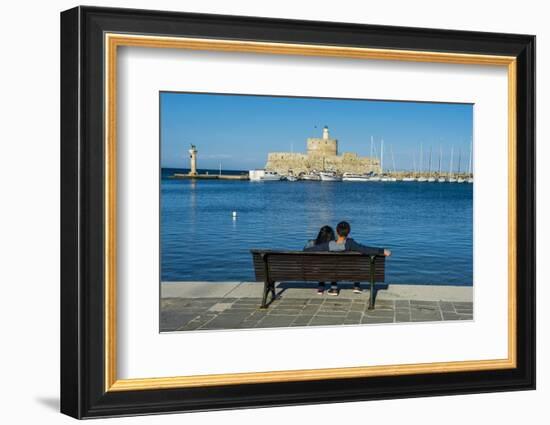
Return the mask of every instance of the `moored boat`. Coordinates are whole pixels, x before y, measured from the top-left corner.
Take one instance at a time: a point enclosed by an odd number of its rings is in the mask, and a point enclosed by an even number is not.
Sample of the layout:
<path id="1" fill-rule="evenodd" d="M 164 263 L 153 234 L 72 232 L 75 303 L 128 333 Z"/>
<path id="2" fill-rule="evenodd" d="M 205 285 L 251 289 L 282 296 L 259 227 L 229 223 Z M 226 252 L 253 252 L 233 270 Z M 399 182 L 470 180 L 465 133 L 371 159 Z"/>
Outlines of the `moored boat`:
<path id="1" fill-rule="evenodd" d="M 267 171 L 266 169 L 263 176 L 261 176 L 260 180 L 265 181 L 278 181 L 282 179 L 282 176 L 277 173 L 278 172 L 272 171 Z"/>
<path id="2" fill-rule="evenodd" d="M 342 176 L 334 172 L 321 172 L 319 173 L 321 180 L 322 181 L 342 181 Z"/>
<path id="3" fill-rule="evenodd" d="M 457 179 L 454 177 L 453 176 L 453 156 L 454 148 L 452 145 L 451 150 L 450 161 L 449 170 L 447 182 L 452 183 L 456 183 Z"/>
<path id="4" fill-rule="evenodd" d="M 442 162 L 442 149 L 440 144 L 439 160 L 438 163 L 438 174 L 437 182 L 439 183 L 443 183 L 445 182 L 445 178 L 440 174 L 442 174 L 442 170 L 441 166 Z"/>
<path id="5" fill-rule="evenodd" d="M 320 176 L 318 173 L 314 172 L 309 172 L 311 173 L 304 174 L 300 177 L 302 180 L 307 181 L 320 181 Z"/>
<path id="6" fill-rule="evenodd" d="M 432 163 L 432 147 L 430 146 L 429 162 L 428 173 L 428 177 L 426 180 L 427 182 L 432 183 L 436 181 L 436 180 L 432 175 L 431 165 Z"/>
<path id="7" fill-rule="evenodd" d="M 261 179 L 264 175 L 265 174 L 265 170 L 261 169 L 257 169 L 253 170 L 249 170 L 249 180 L 252 181 L 261 181 Z"/>
<path id="8" fill-rule="evenodd" d="M 473 150 L 472 152 L 473 144 L 473 140 L 471 140 L 470 147 L 470 156 L 469 161 L 468 176 L 467 183 L 473 184 L 472 165 L 472 160 Z"/>
<path id="9" fill-rule="evenodd" d="M 347 181 L 364 182 L 369 181 L 369 177 L 365 175 L 359 174 L 349 173 L 347 172 L 343 174 L 342 179 L 343 181 Z"/>

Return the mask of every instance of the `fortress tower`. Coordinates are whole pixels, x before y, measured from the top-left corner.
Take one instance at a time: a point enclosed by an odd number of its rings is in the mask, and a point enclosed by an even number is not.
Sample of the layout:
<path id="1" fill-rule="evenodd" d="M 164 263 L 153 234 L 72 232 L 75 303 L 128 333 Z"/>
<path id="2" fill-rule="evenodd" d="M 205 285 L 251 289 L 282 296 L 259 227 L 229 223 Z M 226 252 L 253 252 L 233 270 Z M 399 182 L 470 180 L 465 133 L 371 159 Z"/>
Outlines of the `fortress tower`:
<path id="1" fill-rule="evenodd" d="M 313 156 L 334 156 L 338 155 L 338 139 L 331 139 L 329 135 L 329 130 L 326 125 L 323 129 L 323 133 L 322 138 L 307 138 L 307 154 Z"/>
<path id="2" fill-rule="evenodd" d="M 291 173 L 296 176 L 302 173 L 308 173 L 314 171 L 335 171 L 341 173 L 347 172 L 360 174 L 372 172 L 381 173 L 380 162 L 377 158 L 365 157 L 360 157 L 356 153 L 348 152 L 338 155 L 338 140 L 330 138 L 328 126 L 324 126 L 321 138 L 307 138 L 307 153 L 283 152 L 269 152 L 265 170 L 274 171 L 282 175 L 287 175 Z"/>

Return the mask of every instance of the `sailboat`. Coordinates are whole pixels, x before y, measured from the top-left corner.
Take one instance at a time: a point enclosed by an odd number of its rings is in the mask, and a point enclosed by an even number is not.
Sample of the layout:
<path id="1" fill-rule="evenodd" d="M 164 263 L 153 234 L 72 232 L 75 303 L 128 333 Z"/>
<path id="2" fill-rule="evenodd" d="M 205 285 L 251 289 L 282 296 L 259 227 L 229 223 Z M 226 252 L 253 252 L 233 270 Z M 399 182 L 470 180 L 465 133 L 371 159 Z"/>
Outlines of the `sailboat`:
<path id="1" fill-rule="evenodd" d="M 440 144 L 440 151 L 438 169 L 438 176 L 439 176 L 437 180 L 439 183 L 443 183 L 446 181 L 444 177 L 442 176 L 441 171 L 442 150 L 442 149 Z"/>
<path id="2" fill-rule="evenodd" d="M 380 153 L 380 164 L 382 175 L 380 179 L 380 181 L 386 182 L 389 181 L 389 177 L 385 176 L 384 173 L 383 164 L 384 142 L 382 138 L 381 142 Z"/>
<path id="3" fill-rule="evenodd" d="M 474 180 L 473 181 L 472 166 L 472 157 L 473 151 L 472 153 L 473 146 L 473 142 L 471 139 L 470 150 L 470 154 L 469 165 L 468 176 L 467 182 L 471 184 Z"/>
<path id="4" fill-rule="evenodd" d="M 449 175 L 448 182 L 450 183 L 454 183 L 458 180 L 454 177 L 453 176 L 453 155 L 454 147 L 451 147 L 450 165 L 449 168 Z"/>
<path id="5" fill-rule="evenodd" d="M 423 152 L 423 146 L 421 142 L 420 151 L 420 156 L 419 173 L 420 175 L 417 180 L 419 182 L 426 182 L 427 180 L 422 174 Z"/>
<path id="6" fill-rule="evenodd" d="M 408 176 L 403 178 L 402 181 L 407 182 L 417 181 L 416 180 L 416 163 L 415 154 L 413 151 L 413 169 L 414 171 L 413 176 Z"/>
<path id="7" fill-rule="evenodd" d="M 309 172 L 300 176 L 300 179 L 306 181 L 320 181 L 320 177 L 319 173 L 315 170 L 313 170 Z"/>
<path id="8" fill-rule="evenodd" d="M 384 174 L 383 162 L 384 146 L 384 142 L 382 138 L 381 142 L 380 153 L 380 160 L 381 176 L 377 179 L 380 179 L 378 181 L 386 182 L 389 181 L 389 177 Z"/>
<path id="9" fill-rule="evenodd" d="M 429 167 L 429 171 L 428 176 L 429 176 L 427 180 L 429 182 L 435 182 L 436 178 L 432 176 L 431 166 L 432 158 L 432 147 L 430 147 Z"/>
<path id="10" fill-rule="evenodd" d="M 394 176 L 389 177 L 390 181 L 394 182 L 397 181 L 397 178 L 395 177 L 396 173 L 395 163 L 393 149 L 393 145 L 390 145 L 390 150 L 392 159 L 393 175 Z"/>
<path id="11" fill-rule="evenodd" d="M 342 181 L 342 176 L 332 171 L 324 171 L 319 173 L 321 181 Z"/>
<path id="12" fill-rule="evenodd" d="M 459 156 L 458 169 L 458 173 L 457 173 L 459 177 L 458 176 L 457 183 L 463 183 L 466 181 L 460 176 L 460 172 L 461 156 L 461 149 L 459 149 Z"/>
<path id="13" fill-rule="evenodd" d="M 371 157 L 373 158 L 377 156 L 376 147 L 375 149 L 374 143 L 373 136 L 371 136 L 371 149 L 370 147 L 371 153 Z M 373 174 L 368 179 L 368 181 L 372 181 L 376 182 L 381 180 L 380 176 Z"/>

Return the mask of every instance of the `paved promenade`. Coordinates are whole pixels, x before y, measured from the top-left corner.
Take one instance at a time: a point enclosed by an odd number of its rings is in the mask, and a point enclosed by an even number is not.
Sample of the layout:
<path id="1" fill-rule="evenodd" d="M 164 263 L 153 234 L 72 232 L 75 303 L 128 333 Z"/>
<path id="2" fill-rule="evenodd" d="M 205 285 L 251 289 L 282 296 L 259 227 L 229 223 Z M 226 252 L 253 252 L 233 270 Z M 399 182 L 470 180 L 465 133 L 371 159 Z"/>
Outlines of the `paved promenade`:
<path id="1" fill-rule="evenodd" d="M 368 310 L 369 290 L 364 290 L 363 294 L 354 294 L 351 289 L 351 285 L 342 284 L 339 296 L 317 295 L 315 285 L 298 283 L 285 283 L 277 285 L 277 299 L 266 309 L 259 309 L 263 284 L 246 282 L 219 283 L 201 282 L 163 282 L 161 286 L 161 332 L 178 331 L 313 326 L 323 326 L 394 323 L 405 322 L 435 322 L 473 319 L 473 287 L 467 287 L 428 285 L 397 285 L 381 286 L 377 293 L 375 310 Z"/>

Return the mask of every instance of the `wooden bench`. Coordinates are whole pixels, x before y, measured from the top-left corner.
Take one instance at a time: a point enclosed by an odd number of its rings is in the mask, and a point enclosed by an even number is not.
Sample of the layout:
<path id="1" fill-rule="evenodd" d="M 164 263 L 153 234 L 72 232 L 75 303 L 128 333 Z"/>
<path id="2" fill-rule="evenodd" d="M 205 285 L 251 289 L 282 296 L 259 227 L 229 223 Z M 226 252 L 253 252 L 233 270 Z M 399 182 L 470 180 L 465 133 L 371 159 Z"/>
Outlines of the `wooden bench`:
<path id="1" fill-rule="evenodd" d="M 253 259 L 256 281 L 264 281 L 264 287 L 261 308 L 267 308 L 267 297 L 271 292 L 271 302 L 275 297 L 275 282 L 289 281 L 334 282 L 344 281 L 355 282 L 370 282 L 370 292 L 369 309 L 374 309 L 375 299 L 374 293 L 375 287 L 375 282 L 385 282 L 385 255 L 369 255 L 356 252 L 316 252 L 263 250 L 255 249 L 251 251 Z"/>

